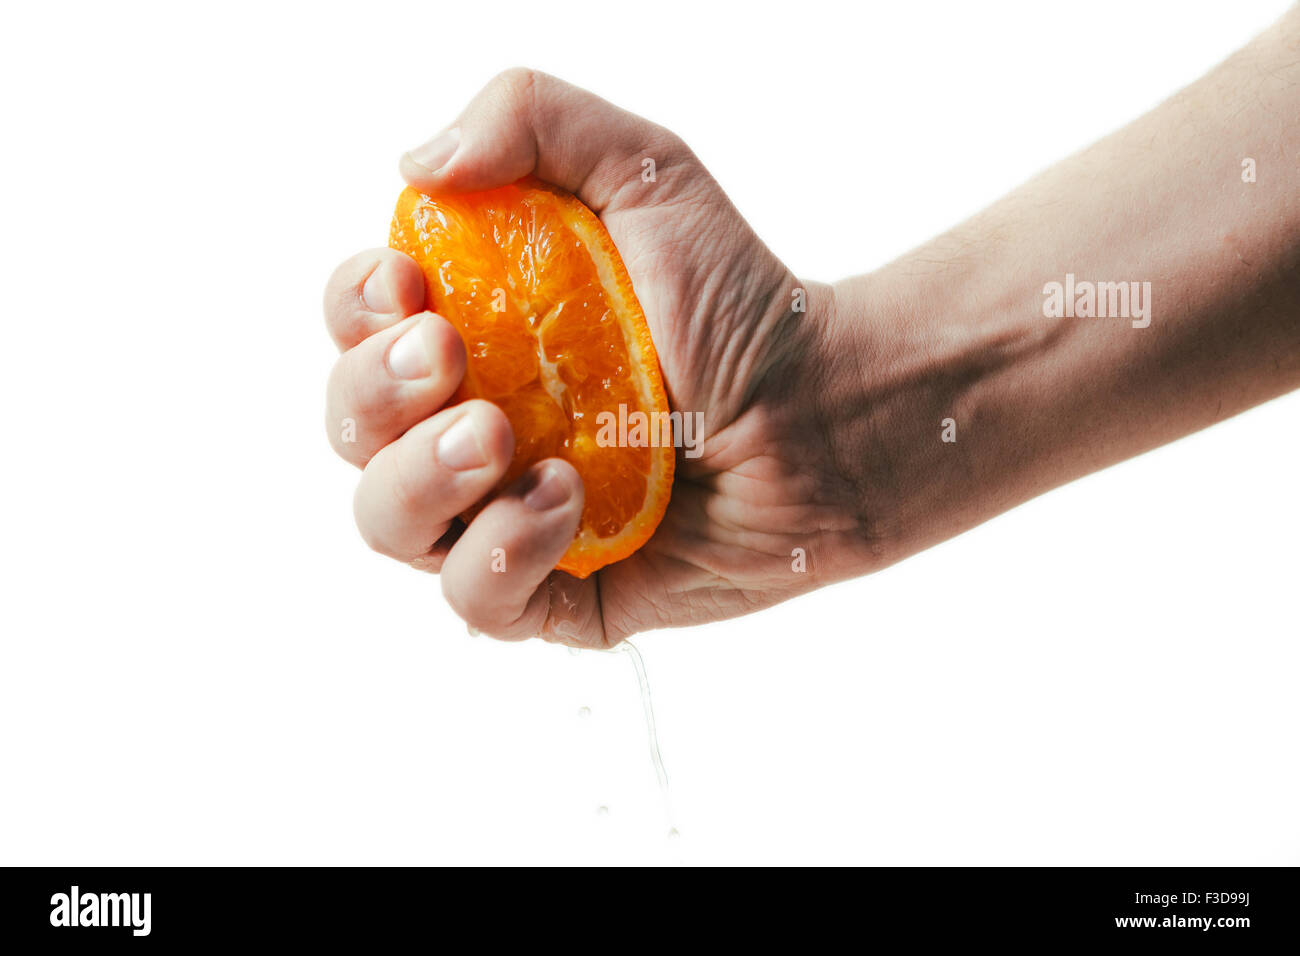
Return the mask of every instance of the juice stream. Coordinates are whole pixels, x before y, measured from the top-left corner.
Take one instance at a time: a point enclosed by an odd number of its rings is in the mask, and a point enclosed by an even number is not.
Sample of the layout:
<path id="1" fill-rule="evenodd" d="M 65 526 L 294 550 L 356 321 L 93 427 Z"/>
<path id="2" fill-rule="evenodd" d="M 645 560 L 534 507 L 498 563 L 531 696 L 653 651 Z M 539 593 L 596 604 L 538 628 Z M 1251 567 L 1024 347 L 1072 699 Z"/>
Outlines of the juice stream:
<path id="1" fill-rule="evenodd" d="M 675 839 L 680 835 L 673 824 L 673 814 L 667 776 L 659 747 L 650 687 L 643 659 L 636 647 L 629 641 L 625 640 L 615 648 L 628 655 L 632 662 L 636 673 L 647 729 L 651 758 L 664 802 L 665 814 L 669 826 L 668 839 Z"/>

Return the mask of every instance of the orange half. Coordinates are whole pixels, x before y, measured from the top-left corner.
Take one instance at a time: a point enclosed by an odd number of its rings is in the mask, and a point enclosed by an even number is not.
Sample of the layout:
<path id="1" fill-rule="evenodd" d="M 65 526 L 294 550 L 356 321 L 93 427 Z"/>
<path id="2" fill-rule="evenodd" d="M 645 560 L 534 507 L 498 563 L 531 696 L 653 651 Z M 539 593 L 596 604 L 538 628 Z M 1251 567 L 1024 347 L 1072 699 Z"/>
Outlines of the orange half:
<path id="1" fill-rule="evenodd" d="M 506 187 L 478 193 L 432 198 L 408 187 L 399 198 L 390 233 L 390 246 L 413 257 L 425 273 L 427 307 L 448 319 L 462 335 L 468 354 L 467 374 L 453 401 L 480 398 L 496 403 L 510 419 L 516 438 L 514 457 L 499 487 L 507 486 L 538 460 L 559 456 L 574 465 L 585 485 L 585 504 L 577 535 L 557 567 L 581 578 L 634 552 L 653 534 L 669 504 L 675 460 L 670 412 L 650 331 L 618 251 L 598 218 L 573 195 L 529 177 Z"/>

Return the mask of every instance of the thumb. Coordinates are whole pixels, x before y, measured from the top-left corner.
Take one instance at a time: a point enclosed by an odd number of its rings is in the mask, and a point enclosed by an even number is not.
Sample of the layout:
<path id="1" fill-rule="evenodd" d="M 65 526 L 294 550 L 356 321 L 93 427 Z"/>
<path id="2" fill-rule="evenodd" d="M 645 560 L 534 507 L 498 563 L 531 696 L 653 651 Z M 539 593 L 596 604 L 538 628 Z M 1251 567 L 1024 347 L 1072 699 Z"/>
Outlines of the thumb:
<path id="1" fill-rule="evenodd" d="M 697 162 L 683 142 L 671 132 L 568 83 L 536 71 L 515 68 L 497 76 L 473 100 L 452 126 L 401 158 L 401 175 L 415 188 L 429 194 L 483 190 L 503 186 L 530 174 L 574 193 L 597 214 L 623 202 L 629 206 L 639 190 L 620 194 L 624 187 L 642 183 L 644 170 L 652 168 L 656 181 L 677 179 Z"/>

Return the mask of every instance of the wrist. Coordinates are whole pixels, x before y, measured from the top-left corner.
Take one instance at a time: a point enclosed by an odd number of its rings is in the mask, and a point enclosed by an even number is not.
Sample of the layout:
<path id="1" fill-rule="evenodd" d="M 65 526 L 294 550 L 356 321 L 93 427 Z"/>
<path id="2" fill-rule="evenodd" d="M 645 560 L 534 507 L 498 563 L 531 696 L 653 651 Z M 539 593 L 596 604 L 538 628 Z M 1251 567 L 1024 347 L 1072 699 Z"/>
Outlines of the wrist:
<path id="1" fill-rule="evenodd" d="M 860 539 L 859 573 L 871 572 L 964 531 L 1038 493 L 1026 442 L 1033 430 L 1033 405 L 1024 389 L 1047 367 L 1065 329 L 1043 318 L 1030 297 L 1009 294 L 976 270 L 917 268 L 905 260 L 869 275 L 844 281 L 833 286 L 829 388 L 824 391 L 822 408 L 832 459 L 852 486 Z"/>

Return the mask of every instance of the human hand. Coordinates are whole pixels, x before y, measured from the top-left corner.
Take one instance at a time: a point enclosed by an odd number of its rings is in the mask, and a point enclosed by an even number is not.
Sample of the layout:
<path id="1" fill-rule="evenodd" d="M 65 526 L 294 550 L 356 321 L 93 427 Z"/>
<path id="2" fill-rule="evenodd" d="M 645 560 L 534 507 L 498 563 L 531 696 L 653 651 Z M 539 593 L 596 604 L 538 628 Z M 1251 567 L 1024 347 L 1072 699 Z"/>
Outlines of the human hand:
<path id="1" fill-rule="evenodd" d="M 759 240 L 692 152 L 672 133 L 547 75 L 516 69 L 497 78 L 478 95 L 448 132 L 402 158 L 402 174 L 424 193 L 475 191 L 507 184 L 529 173 L 572 191 L 600 217 L 619 249 L 648 320 L 673 408 L 704 415 L 702 455 L 679 459 L 670 506 L 654 537 L 638 552 L 583 581 L 553 569 L 576 531 L 584 495 L 574 468 L 558 458 L 538 464 L 463 527 L 456 517 L 489 493 L 509 464 L 514 439 L 504 414 L 483 400 L 444 408 L 465 371 L 465 349 L 451 324 L 424 310 L 424 279 L 414 260 L 386 248 L 362 253 L 338 268 L 326 291 L 327 325 L 342 350 L 328 389 L 328 429 L 336 451 L 363 471 L 354 506 L 364 540 L 380 553 L 440 574 L 445 598 L 472 627 L 506 640 L 538 636 L 579 646 L 608 647 L 644 629 L 698 623 L 743 614 L 860 570 L 871 549 L 862 533 L 855 485 L 833 463 L 823 406 L 837 337 L 829 288 L 801 283 Z M 491 549 L 501 547 L 512 557 L 505 574 L 491 571 Z M 344 421 L 355 421 L 355 441 L 345 441 Z M 654 162 L 653 181 L 642 176 L 646 158 Z"/>

